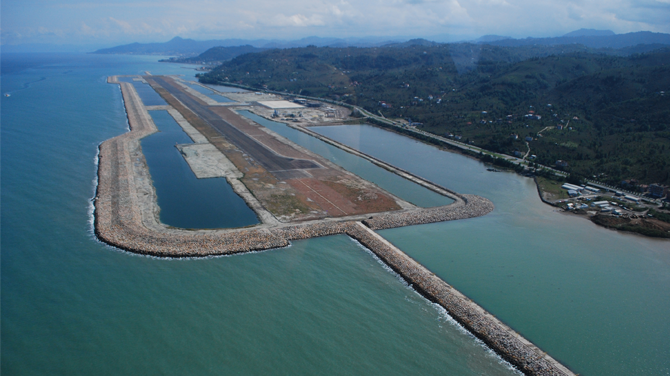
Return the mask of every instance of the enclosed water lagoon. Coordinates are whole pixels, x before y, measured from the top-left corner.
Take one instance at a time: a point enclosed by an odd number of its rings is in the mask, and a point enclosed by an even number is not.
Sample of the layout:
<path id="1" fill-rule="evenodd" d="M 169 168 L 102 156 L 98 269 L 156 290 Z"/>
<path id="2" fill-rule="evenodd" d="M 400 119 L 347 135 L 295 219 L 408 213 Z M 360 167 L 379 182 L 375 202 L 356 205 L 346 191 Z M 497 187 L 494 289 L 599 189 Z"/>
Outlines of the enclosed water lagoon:
<path id="1" fill-rule="evenodd" d="M 167 105 L 164 99 L 149 85 L 141 81 L 137 81 L 132 77 L 119 77 L 117 81 L 131 83 L 140 97 L 145 106 L 154 106 Z"/>
<path id="2" fill-rule="evenodd" d="M 356 156 L 300 131 L 289 127 L 285 124 L 269 120 L 245 110 L 237 112 L 244 116 L 301 146 L 323 157 L 366 180 L 374 183 L 385 190 L 409 202 L 421 207 L 431 207 L 447 205 L 454 201 L 449 198 L 441 195 L 384 169 L 360 157 Z"/>
<path id="3" fill-rule="evenodd" d="M 209 97 L 221 103 L 226 103 L 233 102 L 232 100 L 222 95 L 218 94 L 211 90 L 194 83 L 192 83 L 188 85 L 196 91 Z"/>
<path id="4" fill-rule="evenodd" d="M 205 86 L 209 87 L 219 92 L 230 93 L 234 93 L 245 92 L 246 90 L 234 87 L 228 86 L 209 84 L 205 84 Z"/>
<path id="5" fill-rule="evenodd" d="M 260 223 L 257 216 L 235 192 L 224 178 L 197 179 L 175 145 L 193 143 L 167 111 L 149 111 L 153 120 L 160 132 L 148 136 L 141 140 L 142 149 L 147 161 L 157 196 L 161 222 L 171 226 L 183 228 L 228 228 L 249 226 Z"/>

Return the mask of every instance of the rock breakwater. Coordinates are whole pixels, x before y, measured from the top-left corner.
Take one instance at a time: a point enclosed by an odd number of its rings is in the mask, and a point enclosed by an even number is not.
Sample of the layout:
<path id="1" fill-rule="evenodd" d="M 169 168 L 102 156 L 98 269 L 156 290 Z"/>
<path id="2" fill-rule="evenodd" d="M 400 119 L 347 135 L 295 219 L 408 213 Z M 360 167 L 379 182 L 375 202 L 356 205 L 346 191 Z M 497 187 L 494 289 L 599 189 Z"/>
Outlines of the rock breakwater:
<path id="1" fill-rule="evenodd" d="M 423 296 L 445 308 L 454 319 L 460 323 L 468 330 L 483 341 L 506 360 L 528 375 L 573 375 L 572 372 L 515 332 L 413 259 L 384 239 L 362 223 L 358 222 L 348 230 L 347 234 L 358 241 L 374 253 L 395 271 Z"/>
<path id="2" fill-rule="evenodd" d="M 100 145 L 98 172 L 98 184 L 95 201 L 95 232 L 99 239 L 109 244 L 131 252 L 162 257 L 196 257 L 247 252 L 287 247 L 290 241 L 339 234 L 345 234 L 357 240 L 374 253 L 428 299 L 442 306 L 461 324 L 505 359 L 528 375 L 572 375 L 571 372 L 414 260 L 377 234 L 373 230 L 476 217 L 490 213 L 495 207 L 488 199 L 472 195 L 457 195 L 454 204 L 441 207 L 424 209 L 417 208 L 365 216 L 323 220 L 305 223 L 283 224 L 266 222 L 252 228 L 205 230 L 189 230 L 172 228 L 159 223 L 155 192 L 138 140 L 157 130 L 131 84 L 120 83 L 113 77 L 108 81 L 120 84 L 131 128 L 130 132 L 106 141 Z"/>

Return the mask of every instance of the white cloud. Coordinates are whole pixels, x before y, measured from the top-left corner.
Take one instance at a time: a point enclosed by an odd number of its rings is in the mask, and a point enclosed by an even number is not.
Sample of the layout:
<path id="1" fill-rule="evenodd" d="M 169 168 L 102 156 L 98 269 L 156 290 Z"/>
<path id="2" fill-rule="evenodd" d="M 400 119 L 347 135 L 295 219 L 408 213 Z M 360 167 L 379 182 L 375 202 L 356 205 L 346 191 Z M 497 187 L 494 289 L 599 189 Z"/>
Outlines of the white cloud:
<path id="1" fill-rule="evenodd" d="M 613 29 L 616 33 L 643 30 L 670 32 L 670 0 L 378 0 L 353 1 L 349 0 L 300 0 L 280 2 L 273 0 L 246 0 L 242 2 L 229 0 L 163 1 L 150 1 L 108 0 L 104 2 L 81 0 L 72 3 L 41 6 L 17 5 L 41 0 L 23 0 L 7 7 L 3 6 L 3 39 L 8 38 L 28 40 L 32 37 L 48 38 L 85 39 L 91 40 L 98 38 L 128 42 L 166 40 L 176 35 L 198 39 L 231 38 L 298 38 L 312 35 L 344 37 L 374 35 L 417 37 L 450 34 L 477 36 L 488 34 L 510 35 L 515 37 L 536 36 L 553 36 L 581 28 Z"/>
<path id="2" fill-rule="evenodd" d="M 320 15 L 314 14 L 308 17 L 302 14 L 295 14 L 290 16 L 286 16 L 282 14 L 278 14 L 274 16 L 268 24 L 272 26 L 286 26 L 290 27 L 293 26 L 297 27 L 314 26 L 320 26 L 325 25 L 323 19 Z"/>

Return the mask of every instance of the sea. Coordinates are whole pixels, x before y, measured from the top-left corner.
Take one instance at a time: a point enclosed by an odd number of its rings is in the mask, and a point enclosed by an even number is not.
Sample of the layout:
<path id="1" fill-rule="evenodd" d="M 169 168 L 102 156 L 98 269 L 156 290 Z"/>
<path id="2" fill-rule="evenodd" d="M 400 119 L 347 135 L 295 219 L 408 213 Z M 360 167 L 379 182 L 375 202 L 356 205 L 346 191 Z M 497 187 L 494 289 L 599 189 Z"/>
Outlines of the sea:
<path id="1" fill-rule="evenodd" d="M 8 375 L 92 375 L 145 374 L 176 375 L 285 374 L 382 375 L 405 374 L 438 375 L 513 375 L 519 373 L 457 324 L 443 310 L 421 297 L 360 244 L 342 235 L 293 242 L 290 247 L 236 256 L 169 260 L 131 254 L 103 244 L 94 236 L 92 220 L 99 143 L 129 130 L 119 86 L 106 83 L 106 76 L 128 74 L 179 74 L 192 80 L 194 67 L 156 62 L 163 57 L 83 54 L 2 54 L 1 96 L 1 372 Z M 482 163 L 377 128 L 364 126 L 319 127 L 317 131 L 458 192 L 482 195 L 497 205 L 493 213 L 479 218 L 381 231 L 380 234 L 574 371 L 584 375 L 670 375 L 670 242 L 602 229 L 583 219 L 561 213 L 540 202 L 533 180 L 513 174 L 488 172 Z"/>

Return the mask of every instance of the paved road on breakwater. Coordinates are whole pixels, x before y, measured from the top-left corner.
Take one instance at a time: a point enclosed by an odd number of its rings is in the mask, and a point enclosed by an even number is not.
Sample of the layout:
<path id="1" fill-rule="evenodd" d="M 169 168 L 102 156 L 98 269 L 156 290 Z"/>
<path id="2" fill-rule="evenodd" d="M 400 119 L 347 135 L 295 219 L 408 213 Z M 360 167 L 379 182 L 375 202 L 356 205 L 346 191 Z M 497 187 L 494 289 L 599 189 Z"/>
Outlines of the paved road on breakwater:
<path id="1" fill-rule="evenodd" d="M 320 166 L 312 161 L 284 157 L 275 153 L 242 132 L 203 105 L 182 91 L 172 85 L 162 78 L 158 77 L 150 77 L 196 114 L 239 148 L 247 153 L 251 156 L 270 172 L 280 172 L 290 170 L 320 168 Z"/>

